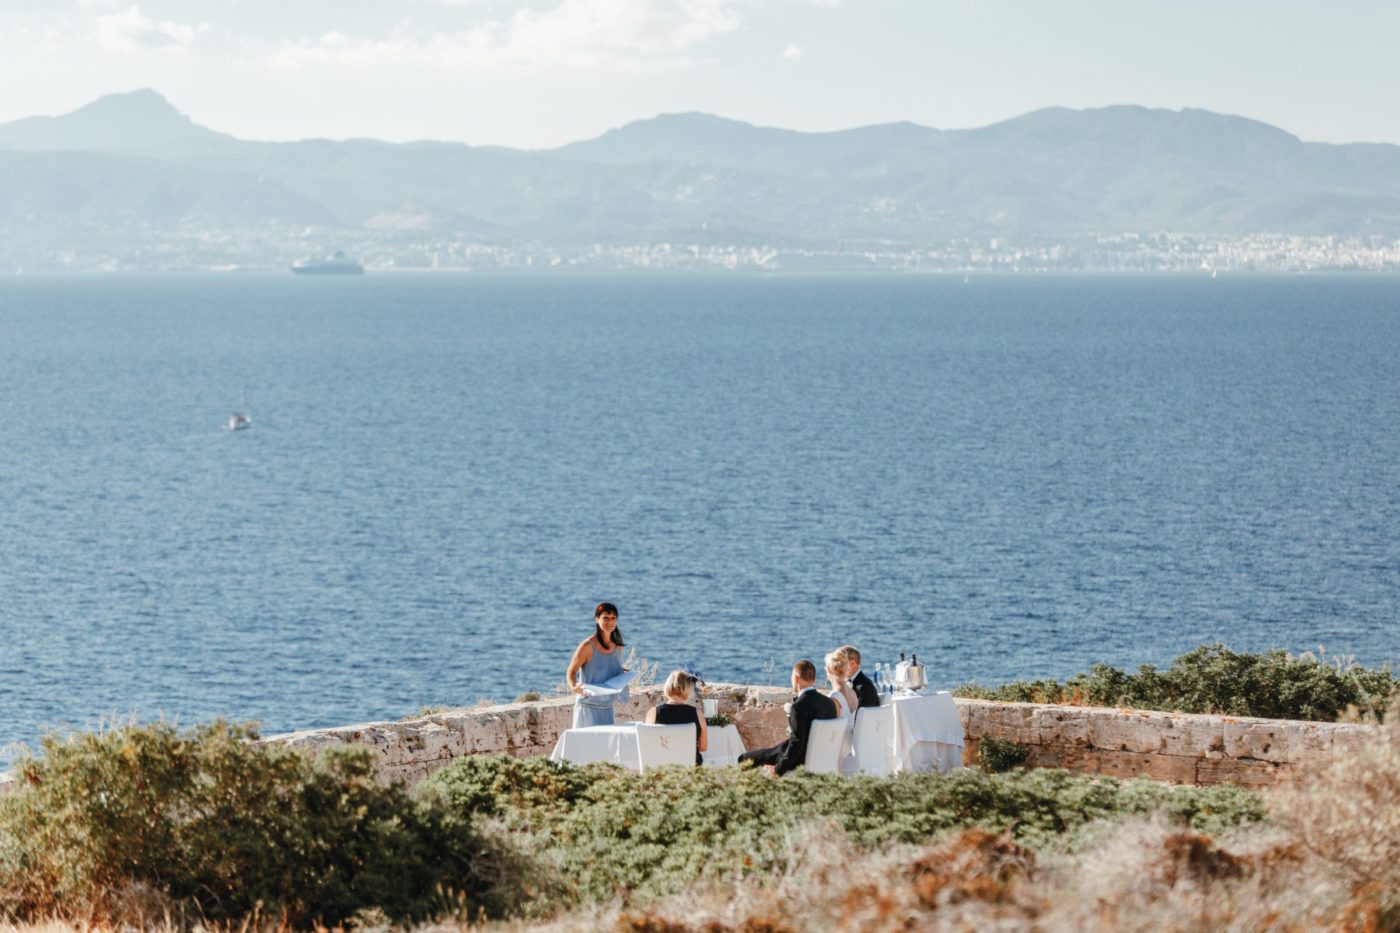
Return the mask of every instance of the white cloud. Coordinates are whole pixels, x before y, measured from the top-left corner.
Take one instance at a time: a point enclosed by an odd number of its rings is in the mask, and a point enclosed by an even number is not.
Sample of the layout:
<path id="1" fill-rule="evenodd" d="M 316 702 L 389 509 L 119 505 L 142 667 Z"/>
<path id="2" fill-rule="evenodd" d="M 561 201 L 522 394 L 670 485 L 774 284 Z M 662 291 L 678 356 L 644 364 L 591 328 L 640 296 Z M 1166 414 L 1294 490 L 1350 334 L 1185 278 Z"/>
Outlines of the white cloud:
<path id="1" fill-rule="evenodd" d="M 802 48 L 794 44 L 788 44 L 783 50 L 781 54 L 784 59 L 791 62 L 796 62 L 802 59 L 804 52 Z"/>
<path id="2" fill-rule="evenodd" d="M 51 55 L 63 49 L 66 35 L 55 27 L 41 21 L 39 17 L 27 14 L 0 12 L 0 51 L 0 61 L 33 55 Z"/>
<path id="3" fill-rule="evenodd" d="M 98 40 L 105 49 L 113 51 L 129 51 L 141 49 L 186 48 L 192 44 L 197 30 L 193 27 L 172 22 L 157 22 L 145 16 L 135 4 L 121 12 L 97 17 Z"/>
<path id="4" fill-rule="evenodd" d="M 708 40 L 740 27 L 737 0 L 562 0 L 554 7 L 542 10 L 522 8 L 505 20 L 494 20 L 453 33 L 411 34 L 406 26 L 384 39 L 358 39 L 335 30 L 316 39 L 282 43 L 272 57 L 273 64 L 284 69 L 310 65 L 367 66 L 402 65 L 464 71 L 521 72 L 556 70 L 660 71 L 687 68 L 697 63 L 696 51 Z"/>

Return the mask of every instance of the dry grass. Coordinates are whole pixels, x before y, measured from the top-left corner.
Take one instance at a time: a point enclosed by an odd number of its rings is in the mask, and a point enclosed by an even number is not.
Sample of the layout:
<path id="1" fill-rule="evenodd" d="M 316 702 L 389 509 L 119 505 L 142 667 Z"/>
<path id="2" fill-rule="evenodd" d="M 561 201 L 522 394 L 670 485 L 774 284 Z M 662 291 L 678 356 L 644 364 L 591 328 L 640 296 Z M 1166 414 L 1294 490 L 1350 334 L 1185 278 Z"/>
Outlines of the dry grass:
<path id="1" fill-rule="evenodd" d="M 501 933 L 539 930 L 562 933 L 778 933 L 817 930 L 868 933 L 920 930 L 1179 931 L 1334 930 L 1380 931 L 1397 929 L 1394 918 L 1374 897 L 1359 896 L 1323 873 L 1289 840 L 1260 831 L 1227 847 L 1200 835 L 1151 821 L 1121 827 L 1084 855 L 1051 857 L 1038 864 L 1033 854 L 1002 835 L 969 829 L 918 851 L 901 850 L 866 859 L 852 853 L 839 838 L 827 836 L 809 850 L 798 868 L 783 878 L 725 887 L 696 888 L 642 910 L 607 907 L 564 914 L 548 924 L 520 923 L 494 926 Z"/>
<path id="2" fill-rule="evenodd" d="M 635 646 L 629 646 L 627 655 L 623 663 L 624 669 L 637 672 L 637 677 L 631 682 L 635 689 L 641 690 L 656 684 L 659 671 L 659 664 L 640 655 Z"/>

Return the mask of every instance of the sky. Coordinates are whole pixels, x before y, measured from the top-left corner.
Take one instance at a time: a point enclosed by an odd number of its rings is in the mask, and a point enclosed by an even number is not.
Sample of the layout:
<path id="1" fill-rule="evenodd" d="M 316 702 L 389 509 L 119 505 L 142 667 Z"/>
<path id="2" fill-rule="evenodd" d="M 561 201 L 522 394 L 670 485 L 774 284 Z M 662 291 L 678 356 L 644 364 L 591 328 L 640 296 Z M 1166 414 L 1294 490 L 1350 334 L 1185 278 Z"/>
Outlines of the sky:
<path id="1" fill-rule="evenodd" d="M 1256 118 L 1315 142 L 1400 142 L 1400 58 L 1390 47 L 1400 32 L 1400 4 L 1385 0 L 1325 4 L 1309 0 L 683 0 L 139 0 L 0 0 L 0 121 L 68 112 L 106 93 L 152 87 L 201 125 L 249 139 L 351 138 L 436 139 L 527 148 L 553 147 L 660 113 L 702 111 L 761 125 L 818 131 L 905 120 L 937 128 L 979 127 L 1048 106 L 1087 108 L 1126 103 L 1166 108 L 1194 107 Z"/>

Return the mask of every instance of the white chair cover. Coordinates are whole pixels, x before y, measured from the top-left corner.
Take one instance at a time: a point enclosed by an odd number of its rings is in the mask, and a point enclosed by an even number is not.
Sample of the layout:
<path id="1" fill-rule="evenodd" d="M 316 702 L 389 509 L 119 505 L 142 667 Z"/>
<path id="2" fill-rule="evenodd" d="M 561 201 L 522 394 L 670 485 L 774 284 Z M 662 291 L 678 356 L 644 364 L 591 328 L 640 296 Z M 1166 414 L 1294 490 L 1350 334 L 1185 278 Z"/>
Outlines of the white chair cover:
<path id="1" fill-rule="evenodd" d="M 857 712 L 854 731 L 853 747 L 858 773 L 887 778 L 893 771 L 894 711 L 892 706 L 862 708 Z"/>
<path id="2" fill-rule="evenodd" d="M 639 771 L 644 772 L 649 768 L 670 765 L 695 766 L 697 727 L 692 724 L 668 725 L 652 725 L 638 722 L 636 729 L 639 758 Z"/>
<path id="3" fill-rule="evenodd" d="M 843 718 L 826 720 L 816 720 L 811 723 L 806 752 L 805 763 L 807 770 L 817 773 L 838 773 L 843 740 L 847 723 Z"/>
<path id="4" fill-rule="evenodd" d="M 844 776 L 852 776 L 858 773 L 857 759 L 854 753 L 854 727 L 857 717 L 853 714 L 840 718 L 845 727 L 843 733 L 841 751 L 839 755 L 838 770 Z"/>

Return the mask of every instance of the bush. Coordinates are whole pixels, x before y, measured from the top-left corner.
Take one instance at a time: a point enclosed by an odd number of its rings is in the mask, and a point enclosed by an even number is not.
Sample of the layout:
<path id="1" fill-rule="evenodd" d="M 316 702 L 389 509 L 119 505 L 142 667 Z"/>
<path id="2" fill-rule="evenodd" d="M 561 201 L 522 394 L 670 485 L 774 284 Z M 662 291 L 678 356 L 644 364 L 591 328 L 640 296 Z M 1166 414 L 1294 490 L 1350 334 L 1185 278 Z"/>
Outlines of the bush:
<path id="1" fill-rule="evenodd" d="M 1207 832 L 1264 817 L 1259 797 L 1236 787 L 1174 788 L 1146 781 L 1125 784 L 1041 769 L 994 776 L 974 771 L 900 776 L 887 780 L 798 773 L 776 781 L 756 769 L 661 769 L 640 775 L 598 764 L 578 768 L 545 760 L 475 757 L 456 762 L 427 779 L 442 790 L 457 812 L 497 816 L 522 833 L 534 833 L 538 854 L 575 886 L 581 899 L 608 899 L 619 893 L 643 898 L 674 892 L 695 878 L 726 879 L 785 870 L 793 853 L 788 839 L 799 826 L 812 820 L 831 822 L 859 846 L 878 849 L 891 843 L 922 843 L 949 830 L 976 825 L 993 831 L 1009 830 L 1019 843 L 1034 846 L 1067 845 L 1094 819 L 1164 811 L 1176 822 Z"/>
<path id="2" fill-rule="evenodd" d="M 159 911 L 183 911 L 213 921 L 242 919 L 258 909 L 292 924 L 339 923 L 362 909 L 377 908 L 392 920 L 421 919 L 442 911 L 455 893 L 474 907 L 501 912 L 498 892 L 485 879 L 495 860 L 462 811 L 449 809 L 435 793 L 410 794 L 402 785 L 382 786 L 375 777 L 371 752 L 359 747 L 329 750 L 312 759 L 283 746 L 254 744 L 255 729 L 218 722 L 184 732 L 164 723 L 44 740 L 42 757 L 23 759 L 16 770 L 21 789 L 0 799 L 0 915 L 23 919 L 57 916 L 79 920 L 127 921 L 134 898 Z"/>
<path id="3" fill-rule="evenodd" d="M 1329 663 L 1310 654 L 1294 656 L 1277 649 L 1261 654 L 1239 654 L 1220 644 L 1203 646 L 1176 658 L 1165 672 L 1144 664 L 1135 675 L 1100 663 L 1062 683 L 1054 680 L 1020 681 L 989 689 L 967 684 L 955 691 L 959 696 L 1006 701 L 1060 703 L 1315 721 L 1334 721 L 1352 707 L 1373 710 L 1383 709 L 1400 686 L 1390 669 L 1371 669 L 1343 663 Z"/>
<path id="4" fill-rule="evenodd" d="M 1027 746 L 1016 742 L 999 740 L 994 738 L 982 738 L 978 746 L 978 761 L 983 769 L 992 773 L 1006 772 L 1022 765 L 1028 757 L 1029 750 Z"/>

